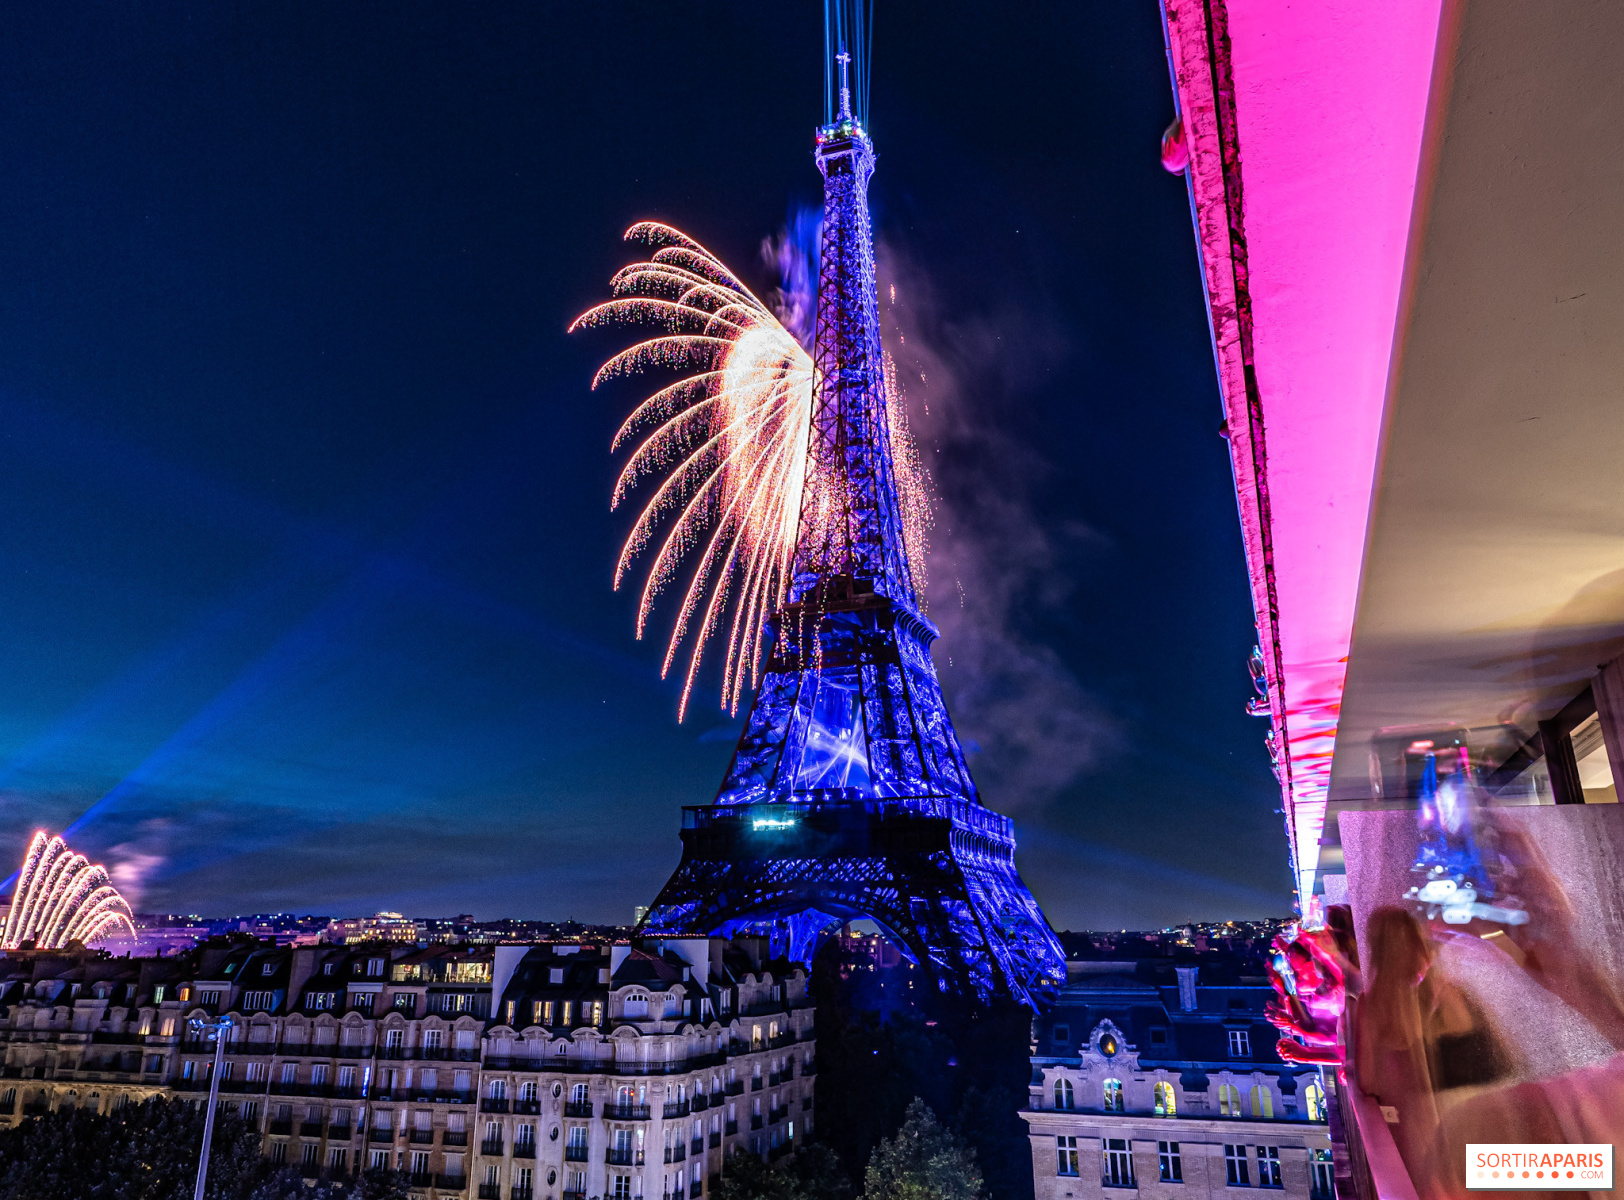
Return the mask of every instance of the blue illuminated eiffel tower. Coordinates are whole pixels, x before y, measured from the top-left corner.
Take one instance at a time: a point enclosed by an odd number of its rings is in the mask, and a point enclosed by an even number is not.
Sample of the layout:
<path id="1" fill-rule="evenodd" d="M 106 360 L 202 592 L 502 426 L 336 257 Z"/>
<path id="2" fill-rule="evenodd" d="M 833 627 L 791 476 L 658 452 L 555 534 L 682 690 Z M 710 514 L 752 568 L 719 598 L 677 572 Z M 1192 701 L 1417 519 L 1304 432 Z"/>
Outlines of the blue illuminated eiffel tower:
<path id="1" fill-rule="evenodd" d="M 771 619 L 771 651 L 735 756 L 714 804 L 684 809 L 683 857 L 644 920 L 643 933 L 670 936 L 722 936 L 767 932 L 792 959 L 809 962 L 818 936 L 842 921 L 867 917 L 881 925 L 942 992 L 971 1001 L 1008 997 L 1033 1005 L 1065 978 L 1061 948 L 1015 868 L 1012 822 L 981 804 L 944 704 L 929 649 L 938 631 L 920 611 L 904 543 L 888 426 L 867 188 L 876 158 L 865 124 L 866 72 L 852 63 L 837 23 L 829 82 L 839 73 L 838 105 L 826 91 L 826 124 L 817 131 L 816 159 L 825 181 L 814 356 L 817 377 L 800 525 L 788 602 Z M 860 101 L 853 113 L 851 75 Z"/>

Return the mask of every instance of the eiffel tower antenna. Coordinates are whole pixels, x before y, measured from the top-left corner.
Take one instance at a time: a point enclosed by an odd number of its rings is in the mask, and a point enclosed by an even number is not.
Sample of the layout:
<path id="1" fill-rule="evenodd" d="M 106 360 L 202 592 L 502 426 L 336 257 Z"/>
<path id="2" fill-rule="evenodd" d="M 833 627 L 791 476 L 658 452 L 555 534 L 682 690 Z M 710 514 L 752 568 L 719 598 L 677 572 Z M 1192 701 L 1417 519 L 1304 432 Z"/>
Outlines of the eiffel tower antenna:
<path id="1" fill-rule="evenodd" d="M 982 805 L 944 702 L 929 648 L 939 633 L 920 609 L 900 509 L 882 345 L 867 189 L 877 160 L 866 124 L 872 6 L 860 0 L 825 0 L 825 123 L 815 131 L 815 159 L 824 181 L 811 399 L 799 512 L 787 592 L 769 621 L 764 669 L 736 752 L 714 804 L 684 809 L 683 858 L 644 919 L 642 932 L 659 936 L 768 935 L 779 953 L 809 963 L 818 938 L 851 919 L 874 919 L 944 994 L 976 1002 L 1008 997 L 1035 1006 L 1065 978 L 1061 947 L 1015 868 L 1012 822 Z"/>

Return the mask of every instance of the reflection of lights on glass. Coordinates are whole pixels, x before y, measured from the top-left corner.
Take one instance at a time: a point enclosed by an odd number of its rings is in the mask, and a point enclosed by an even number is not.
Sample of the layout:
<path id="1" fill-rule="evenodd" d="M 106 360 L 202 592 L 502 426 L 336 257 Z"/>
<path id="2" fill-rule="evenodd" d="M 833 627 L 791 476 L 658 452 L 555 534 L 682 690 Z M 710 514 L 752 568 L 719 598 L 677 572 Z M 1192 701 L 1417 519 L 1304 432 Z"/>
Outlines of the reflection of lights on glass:
<path id="1" fill-rule="evenodd" d="M 1408 748 L 1408 753 L 1420 753 L 1432 750 L 1434 749 L 1435 743 L 1431 740 L 1418 740 L 1411 743 Z"/>

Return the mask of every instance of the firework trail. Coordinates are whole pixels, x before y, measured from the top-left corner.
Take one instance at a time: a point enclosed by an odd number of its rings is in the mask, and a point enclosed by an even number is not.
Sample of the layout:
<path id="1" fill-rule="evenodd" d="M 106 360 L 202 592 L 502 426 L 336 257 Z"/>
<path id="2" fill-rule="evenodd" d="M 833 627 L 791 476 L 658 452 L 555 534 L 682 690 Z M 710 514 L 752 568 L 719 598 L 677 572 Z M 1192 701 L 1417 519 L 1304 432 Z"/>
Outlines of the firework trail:
<path id="1" fill-rule="evenodd" d="M 618 508 L 640 484 L 654 485 L 620 552 L 613 583 L 618 591 L 644 553 L 650 556 L 641 591 L 635 632 L 643 637 L 657 597 L 674 583 L 686 563 L 689 571 L 662 666 L 663 677 L 689 646 L 678 718 L 684 717 L 708 642 L 725 632 L 721 705 L 736 714 L 746 687 L 759 680 L 771 617 L 787 599 L 798 534 L 824 505 L 802 505 L 806 489 L 826 494 L 832 481 L 808 478 L 808 438 L 817 378 L 807 346 L 812 337 L 810 286 L 806 229 L 768 247 L 783 276 L 776 313 L 705 247 L 670 226 L 646 221 L 633 226 L 624 236 L 655 248 L 647 260 L 626 266 L 611 281 L 612 299 L 577 317 L 570 330 L 619 324 L 659 326 L 663 331 L 615 355 L 598 370 L 592 384 L 654 368 L 679 372 L 684 377 L 656 391 L 634 410 L 612 440 L 612 451 L 634 444 L 615 485 L 611 507 Z M 910 563 L 921 565 L 930 504 L 899 402 L 888 405 L 901 476 Z"/>

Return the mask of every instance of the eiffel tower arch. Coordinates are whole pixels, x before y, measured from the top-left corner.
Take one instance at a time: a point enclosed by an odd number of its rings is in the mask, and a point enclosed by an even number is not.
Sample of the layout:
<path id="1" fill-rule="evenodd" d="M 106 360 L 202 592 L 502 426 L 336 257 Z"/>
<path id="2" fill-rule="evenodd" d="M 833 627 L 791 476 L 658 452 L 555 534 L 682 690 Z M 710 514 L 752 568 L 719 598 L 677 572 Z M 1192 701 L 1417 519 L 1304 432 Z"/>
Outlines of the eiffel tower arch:
<path id="1" fill-rule="evenodd" d="M 643 919 L 642 933 L 663 936 L 725 936 L 767 932 L 792 959 L 809 962 L 818 937 L 843 921 L 865 917 L 878 923 L 944 993 L 972 1002 L 1011 999 L 1035 1006 L 1065 979 L 1061 947 L 1015 867 L 1013 823 L 981 804 L 946 708 L 929 650 L 938 632 L 921 612 L 907 557 L 890 441 L 867 191 L 875 160 L 860 101 L 854 114 L 845 47 L 836 35 L 840 101 L 818 132 L 816 158 L 825 183 L 813 359 L 816 373 L 801 514 L 788 601 L 769 621 L 771 648 L 736 753 L 713 805 L 684 808 L 682 861 Z"/>

